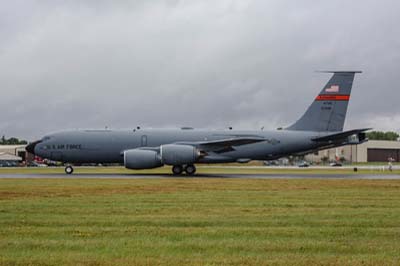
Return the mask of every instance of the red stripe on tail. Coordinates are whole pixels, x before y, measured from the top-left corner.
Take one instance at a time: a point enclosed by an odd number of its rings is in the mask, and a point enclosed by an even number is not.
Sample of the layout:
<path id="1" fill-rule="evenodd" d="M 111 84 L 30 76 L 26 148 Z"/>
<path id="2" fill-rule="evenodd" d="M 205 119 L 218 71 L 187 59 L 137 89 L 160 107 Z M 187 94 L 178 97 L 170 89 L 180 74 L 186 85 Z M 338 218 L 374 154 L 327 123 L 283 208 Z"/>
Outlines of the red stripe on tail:
<path id="1" fill-rule="evenodd" d="M 332 94 L 328 95 L 318 95 L 315 100 L 318 101 L 349 101 L 350 99 L 350 95 L 337 95 Z"/>

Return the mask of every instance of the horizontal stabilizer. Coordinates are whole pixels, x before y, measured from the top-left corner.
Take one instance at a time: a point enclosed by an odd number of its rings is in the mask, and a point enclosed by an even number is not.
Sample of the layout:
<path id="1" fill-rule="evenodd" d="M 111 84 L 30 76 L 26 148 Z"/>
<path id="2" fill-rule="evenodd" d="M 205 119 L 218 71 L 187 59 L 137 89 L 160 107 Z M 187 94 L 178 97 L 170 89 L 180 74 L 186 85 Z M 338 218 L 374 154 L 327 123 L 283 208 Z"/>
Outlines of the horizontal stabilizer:
<path id="1" fill-rule="evenodd" d="M 320 142 L 334 141 L 341 140 L 353 135 L 357 134 L 362 133 L 371 129 L 372 128 L 365 128 L 363 129 L 358 129 L 347 131 L 342 132 L 325 136 L 312 139 L 313 141 Z"/>
<path id="2" fill-rule="evenodd" d="M 362 71 L 357 70 L 343 71 L 327 70 L 319 70 L 315 72 L 322 73 L 335 73 L 333 74 L 338 73 L 362 73 Z"/>

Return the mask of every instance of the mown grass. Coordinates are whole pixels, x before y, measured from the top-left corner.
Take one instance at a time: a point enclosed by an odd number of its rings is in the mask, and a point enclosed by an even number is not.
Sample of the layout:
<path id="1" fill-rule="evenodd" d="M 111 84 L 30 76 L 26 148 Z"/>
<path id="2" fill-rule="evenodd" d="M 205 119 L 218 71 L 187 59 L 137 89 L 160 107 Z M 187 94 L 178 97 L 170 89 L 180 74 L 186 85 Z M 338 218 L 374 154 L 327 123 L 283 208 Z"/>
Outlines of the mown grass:
<path id="1" fill-rule="evenodd" d="M 282 168 L 258 167 L 247 167 L 243 165 L 239 168 L 235 166 L 229 166 L 199 165 L 197 169 L 197 174 L 302 174 L 306 175 L 333 174 L 347 174 L 351 175 L 364 174 L 400 174 L 400 170 L 397 169 L 389 172 L 386 167 L 383 172 L 382 169 L 359 169 L 355 173 L 352 168 L 333 167 L 321 168 Z M 75 167 L 74 173 L 83 174 L 161 174 L 171 174 L 171 167 L 167 166 L 153 169 L 137 170 L 133 170 L 127 169 L 121 166 L 122 167 Z M 30 167 L 21 167 L 19 168 L 0 168 L 0 174 L 59 174 L 64 173 L 64 167 L 38 167 L 34 168 Z"/>
<path id="2" fill-rule="evenodd" d="M 168 178 L 158 179 L 69 179 L 0 179 L 0 265 L 314 265 L 398 265 L 400 258 L 400 180 L 294 179 L 290 180 L 274 179 Z"/>

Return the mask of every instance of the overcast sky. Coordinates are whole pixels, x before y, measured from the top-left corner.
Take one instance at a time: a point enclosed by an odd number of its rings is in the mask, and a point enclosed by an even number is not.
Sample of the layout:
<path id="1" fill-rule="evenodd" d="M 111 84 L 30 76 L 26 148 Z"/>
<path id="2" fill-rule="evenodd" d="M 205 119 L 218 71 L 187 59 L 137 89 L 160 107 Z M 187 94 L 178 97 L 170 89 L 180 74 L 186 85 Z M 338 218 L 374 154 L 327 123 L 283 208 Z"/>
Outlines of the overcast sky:
<path id="1" fill-rule="evenodd" d="M 382 130 L 400 130 L 400 0 L 325 1 L 287 0 L 265 1 L 229 0 L 151 1 L 32 1 L 5 1 L 0 8 L 0 135 L 15 136 L 33 140 L 49 132 L 80 128 L 130 128 L 140 125 L 144 127 L 170 127 L 191 126 L 199 128 L 225 128 L 229 126 L 239 129 L 258 129 L 263 126 L 268 129 L 289 125 L 300 117 L 329 78 L 330 74 L 317 74 L 314 70 L 363 70 L 363 74 L 356 76 L 345 128 L 371 127 Z"/>

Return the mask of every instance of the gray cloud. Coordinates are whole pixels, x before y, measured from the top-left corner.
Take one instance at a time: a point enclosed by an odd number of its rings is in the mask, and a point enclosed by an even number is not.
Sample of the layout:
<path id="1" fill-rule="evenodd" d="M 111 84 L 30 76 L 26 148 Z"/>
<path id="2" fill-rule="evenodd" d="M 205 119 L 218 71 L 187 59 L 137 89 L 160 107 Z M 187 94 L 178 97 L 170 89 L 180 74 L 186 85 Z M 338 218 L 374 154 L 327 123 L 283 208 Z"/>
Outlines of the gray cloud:
<path id="1" fill-rule="evenodd" d="M 64 1 L 13 1 L 2 6 L 0 14 L 0 67 L 0 88 L 2 95 L 0 102 L 0 133 L 34 139 L 48 132 L 71 128 L 95 128 L 107 126 L 115 128 L 128 128 L 138 125 L 153 127 L 175 127 L 185 125 L 210 128 L 222 128 L 228 126 L 251 129 L 260 127 L 273 128 L 290 124 L 302 114 L 330 76 L 312 72 L 318 69 L 362 69 L 364 73 L 356 77 L 346 128 L 371 127 L 387 130 L 400 130 L 400 109 L 397 105 L 400 94 L 397 89 L 398 71 L 400 67 L 400 20 L 398 13 L 400 2 L 396 1 L 291 1 L 227 1 Z"/>

